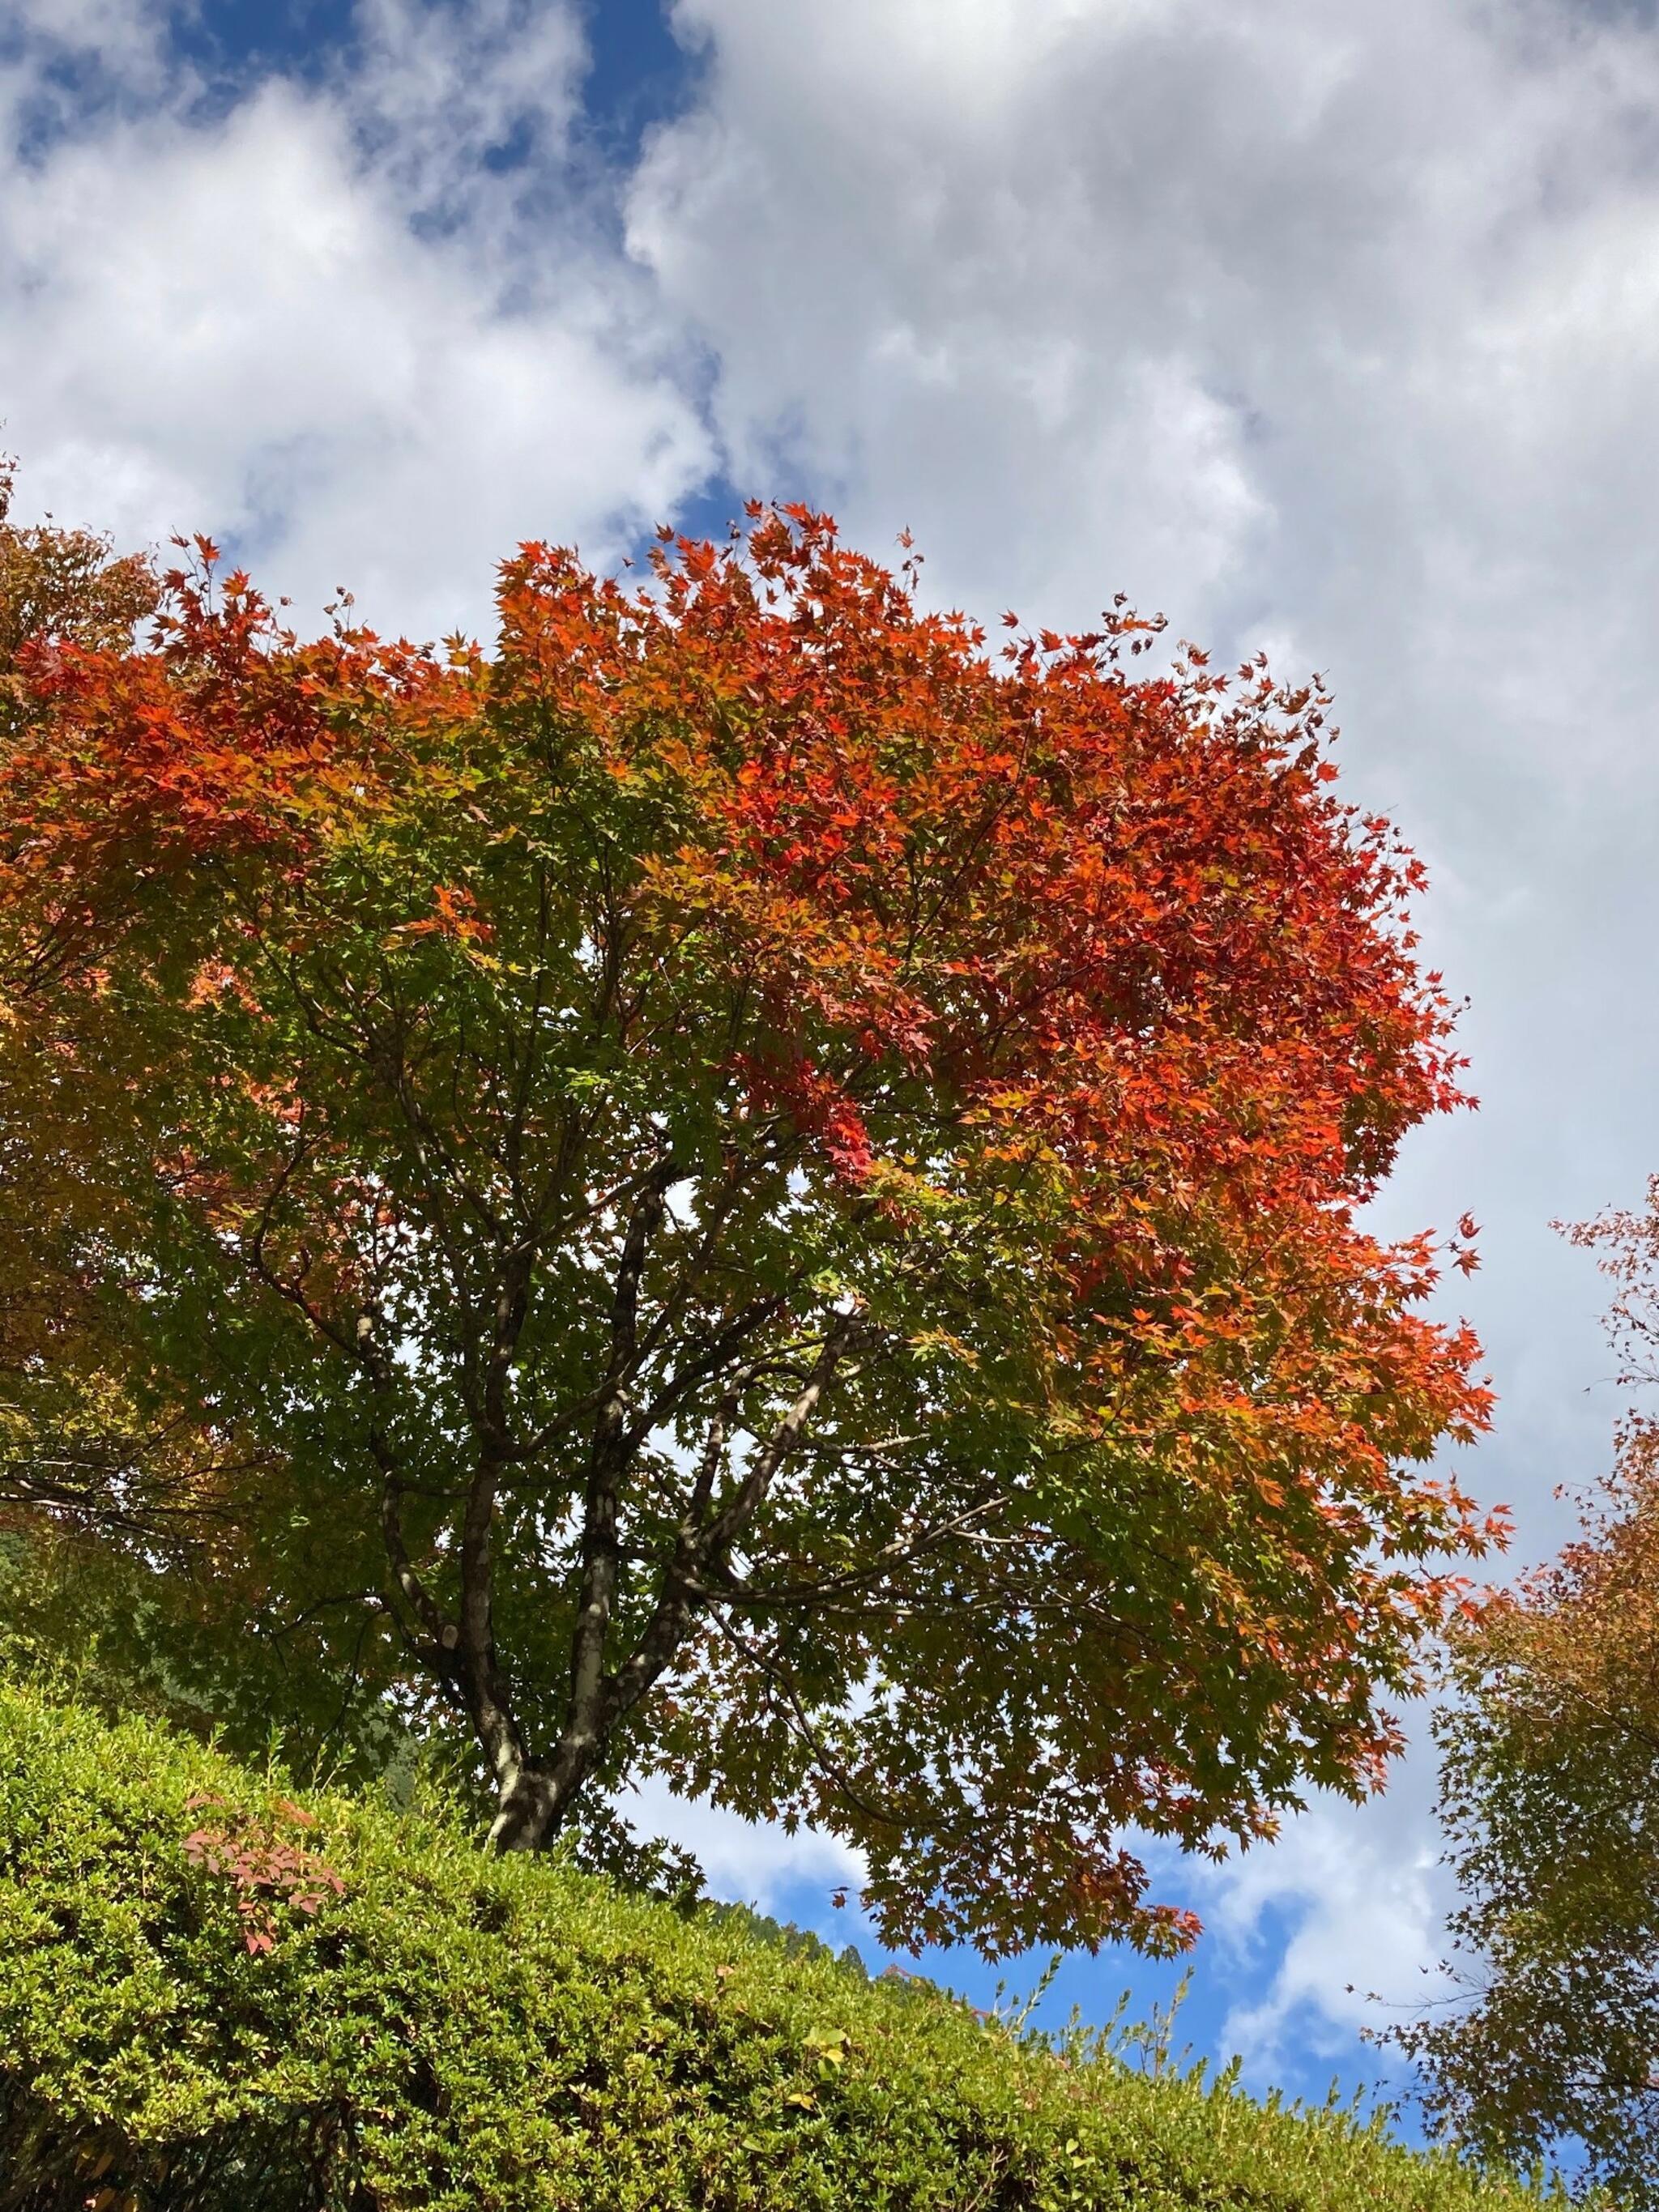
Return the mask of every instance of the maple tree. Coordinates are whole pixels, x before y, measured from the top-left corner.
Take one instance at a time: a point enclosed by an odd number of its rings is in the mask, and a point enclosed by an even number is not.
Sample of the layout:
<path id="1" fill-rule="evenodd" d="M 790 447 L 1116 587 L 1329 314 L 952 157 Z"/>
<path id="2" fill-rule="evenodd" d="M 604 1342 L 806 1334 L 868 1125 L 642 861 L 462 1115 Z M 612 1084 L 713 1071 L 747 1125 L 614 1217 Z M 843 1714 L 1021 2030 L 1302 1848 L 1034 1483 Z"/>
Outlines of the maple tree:
<path id="1" fill-rule="evenodd" d="M 1442 1812 L 1463 1901 L 1451 1915 L 1453 1999 L 1391 2036 L 1428 2073 L 1430 2109 L 1443 2126 L 1486 2153 L 1525 2164 L 1553 2152 L 1581 2162 L 1585 2184 L 1610 2185 L 1629 2206 L 1659 2206 L 1659 1961 L 1653 1935 L 1659 1911 L 1659 1423 L 1640 1394 L 1659 1382 L 1659 1177 L 1654 1178 L 1644 1212 L 1618 1211 L 1570 1231 L 1575 1243 L 1596 1250 L 1618 1289 L 1610 1319 L 1621 1387 L 1637 1393 L 1618 1430 L 1613 1473 L 1589 1504 L 1584 1531 L 1555 1559 L 1462 1622 L 1452 1642 L 1449 1701 L 1441 1719 Z"/>
<path id="2" fill-rule="evenodd" d="M 760 508 L 724 548 L 665 538 L 637 587 L 530 544 L 501 569 L 496 649 L 385 641 L 339 612 L 332 635 L 303 642 L 200 540 L 145 647 L 42 639 L 20 654 L 30 710 L 5 745 L 0 927 L 23 961 L 0 1049 L 44 1054 L 100 1121 L 100 1176 L 122 1200 L 82 1249 L 135 1372 L 160 1379 L 210 1446 L 240 1438 L 252 1604 L 465 1719 L 495 1796 L 498 1847 L 537 1846 L 646 1765 L 746 1814 L 818 1822 L 862 1847 L 870 1904 L 890 1941 L 1186 1942 L 1192 1915 L 1148 1901 L 1129 1824 L 1204 1850 L 1264 1834 L 1310 1782 L 1357 1794 L 1376 1782 L 1398 1736 L 1382 1705 L 1460 1587 L 1451 1565 L 1496 1533 L 1430 1459 L 1487 1419 L 1474 1338 L 1419 1311 L 1437 1265 L 1429 1237 L 1383 1245 L 1355 1218 L 1411 1126 L 1461 1100 L 1449 1001 L 1416 962 L 1406 905 L 1422 873 L 1388 825 L 1337 799 L 1321 688 L 1280 689 L 1261 662 L 1224 677 L 1189 647 L 1162 673 L 1137 663 L 1158 629 L 1117 606 L 1091 635 L 1012 633 L 999 659 L 967 618 L 917 606 L 913 561 L 895 574 L 844 547 L 823 516 Z"/>

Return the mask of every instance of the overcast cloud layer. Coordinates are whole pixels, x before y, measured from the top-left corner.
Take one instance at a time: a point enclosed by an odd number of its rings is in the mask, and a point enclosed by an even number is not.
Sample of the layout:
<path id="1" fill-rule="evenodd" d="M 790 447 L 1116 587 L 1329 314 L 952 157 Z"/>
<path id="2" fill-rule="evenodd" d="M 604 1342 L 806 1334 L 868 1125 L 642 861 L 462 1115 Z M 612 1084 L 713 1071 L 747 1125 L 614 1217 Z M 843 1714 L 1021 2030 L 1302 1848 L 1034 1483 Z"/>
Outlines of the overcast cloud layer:
<path id="1" fill-rule="evenodd" d="M 1659 1024 L 1650 972 L 1659 932 L 1655 396 L 1659 365 L 1659 42 L 1647 11 L 1560 0 L 1407 0 L 1340 9 L 1303 0 L 677 0 L 672 22 L 688 58 L 683 104 L 617 171 L 585 119 L 583 23 L 557 0 L 362 0 L 352 45 L 304 74 L 211 72 L 181 59 L 163 10 L 126 0 L 15 0 L 0 16 L 0 410 L 28 503 L 143 541 L 182 526 L 222 532 L 311 615 L 345 581 L 372 619 L 422 635 L 486 622 L 491 563 L 524 534 L 574 540 L 604 560 L 713 489 L 818 496 L 874 551 L 909 526 L 941 599 L 1083 624 L 1119 589 L 1226 655 L 1267 645 L 1285 674 L 1317 666 L 1336 687 L 1352 794 L 1397 816 L 1435 872 L 1424 919 L 1432 956 L 1474 1002 L 1465 1030 L 1484 1109 L 1414 1139 L 1383 1211 L 1401 1229 L 1479 1215 L 1486 1268 L 1459 1296 L 1487 1340 L 1501 1401 L 1498 1434 L 1466 1470 L 1482 1495 L 1517 1505 L 1523 1553 L 1552 1546 L 1566 1525 L 1550 1491 L 1602 1465 L 1612 1419 L 1594 1273 L 1547 1224 L 1633 1199 L 1659 1158 Z M 1419 1759 L 1380 1808 L 1315 1813 L 1200 1896 L 1225 1942 L 1279 1944 L 1238 2033 L 1266 2066 L 1279 2037 L 1336 2032 L 1358 2015 L 1348 1982 L 1407 1995 L 1437 1942 L 1431 1775 Z M 736 1887 L 841 1865 L 826 1847 L 775 1859 L 712 1827 L 708 1848 Z"/>

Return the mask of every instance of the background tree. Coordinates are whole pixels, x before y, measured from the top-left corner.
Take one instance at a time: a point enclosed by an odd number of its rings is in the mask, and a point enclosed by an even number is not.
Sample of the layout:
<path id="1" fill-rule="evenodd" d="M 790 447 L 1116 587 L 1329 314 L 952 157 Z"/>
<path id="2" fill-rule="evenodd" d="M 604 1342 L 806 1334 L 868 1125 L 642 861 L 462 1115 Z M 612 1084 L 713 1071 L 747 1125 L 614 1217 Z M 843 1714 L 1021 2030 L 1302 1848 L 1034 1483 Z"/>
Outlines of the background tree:
<path id="1" fill-rule="evenodd" d="M 1413 1310 L 1434 1279 L 1428 1240 L 1384 1248 L 1354 1222 L 1412 1124 L 1459 1101 L 1445 994 L 1415 967 L 1404 903 L 1421 873 L 1388 828 L 1334 799 L 1320 692 L 1212 675 L 1191 647 L 1166 676 L 1129 673 L 1152 627 L 1118 611 L 1091 636 L 1012 636 L 998 666 L 967 620 L 917 611 L 908 584 L 842 548 L 823 518 L 759 511 L 729 549 L 670 541 L 635 591 L 532 545 L 502 570 L 498 652 L 390 645 L 356 628 L 301 645 L 203 541 L 146 653 L 59 642 L 25 651 L 30 715 L 0 769 L 12 845 L 5 928 L 51 956 L 27 1042 L 112 1083 L 104 1172 L 124 1195 L 95 1250 L 136 1371 L 160 1378 L 211 1438 L 245 1439 L 262 1607 L 352 1645 L 355 1665 L 464 1716 L 497 1797 L 496 1844 L 534 1846 L 643 1764 L 749 1814 L 814 1820 L 858 1841 L 889 1940 L 1183 1942 L 1191 1916 L 1146 1904 L 1128 1823 L 1202 1849 L 1265 1833 L 1309 1781 L 1356 1793 L 1375 1782 L 1396 1735 L 1381 1705 L 1454 1588 L 1436 1562 L 1486 1540 L 1466 1498 L 1422 1464 L 1486 1418 L 1473 1340 Z"/>
<path id="2" fill-rule="evenodd" d="M 1584 2181 L 1609 2183 L 1631 2206 L 1659 2206 L 1659 1422 L 1638 1404 L 1620 1425 L 1615 1468 L 1582 1537 L 1515 1591 L 1498 1595 L 1454 1638 L 1451 1703 L 1438 1725 L 1443 1759 L 1442 1814 L 1464 1901 L 1451 1917 L 1460 1996 L 1391 2038 L 1428 2071 L 1431 2109 L 1443 2125 L 1483 2152 L 1520 2161 L 1585 2152 Z M 1616 1212 L 1571 1231 L 1575 1242 L 1596 1249 L 1618 1287 L 1611 1325 L 1625 1388 L 1659 1382 L 1659 1178 L 1653 1180 L 1645 1213 Z"/>

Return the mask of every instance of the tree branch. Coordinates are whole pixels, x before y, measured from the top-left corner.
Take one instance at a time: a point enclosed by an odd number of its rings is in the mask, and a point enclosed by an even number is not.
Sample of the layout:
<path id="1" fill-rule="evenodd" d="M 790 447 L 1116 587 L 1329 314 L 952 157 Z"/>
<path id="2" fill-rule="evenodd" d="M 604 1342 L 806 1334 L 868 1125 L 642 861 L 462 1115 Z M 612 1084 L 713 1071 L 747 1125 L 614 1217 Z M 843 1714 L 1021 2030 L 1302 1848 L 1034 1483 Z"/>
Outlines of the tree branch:
<path id="1" fill-rule="evenodd" d="M 652 1618 L 630 1656 L 606 1687 L 605 1719 L 609 1727 L 636 1705 L 672 1662 L 696 1613 L 708 1594 L 707 1577 L 721 1570 L 733 1544 L 750 1524 L 784 1462 L 799 1441 L 859 1328 L 861 1317 L 856 1311 L 838 1316 L 826 1334 L 806 1383 L 728 1498 L 710 1519 L 702 1517 L 718 1459 L 706 1449 L 693 1495 L 678 1532 L 675 1549 Z M 724 1443 L 724 1418 L 719 1420 L 720 1444 Z"/>

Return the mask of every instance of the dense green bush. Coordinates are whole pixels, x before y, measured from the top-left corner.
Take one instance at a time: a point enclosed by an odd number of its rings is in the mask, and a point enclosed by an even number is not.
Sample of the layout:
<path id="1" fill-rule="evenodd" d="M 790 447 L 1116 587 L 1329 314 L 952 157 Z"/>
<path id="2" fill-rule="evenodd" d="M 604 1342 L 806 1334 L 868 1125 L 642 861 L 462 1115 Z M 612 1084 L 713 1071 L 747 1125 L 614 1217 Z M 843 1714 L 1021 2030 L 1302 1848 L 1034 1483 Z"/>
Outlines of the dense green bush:
<path id="1" fill-rule="evenodd" d="M 488 1860 L 442 1809 L 410 1815 L 351 1797 L 313 1800 L 307 1826 L 272 1784 L 146 1721 L 110 1727 L 87 1711 L 0 1687 L 0 2207 L 6 2212 L 298 2212 L 301 2209 L 602 2212 L 836 2208 L 1236 2208 L 1501 2212 L 1537 2201 L 1528 2191 L 1389 2146 L 1338 2113 L 1296 2117 L 1192 2081 L 1146 2080 L 1106 2056 L 1090 2061 L 1021 2043 L 928 1987 L 876 1981 L 810 1942 L 785 1948 L 731 1912 L 677 1913 L 550 1860 Z M 280 1897 L 284 1865 L 315 1912 Z"/>

